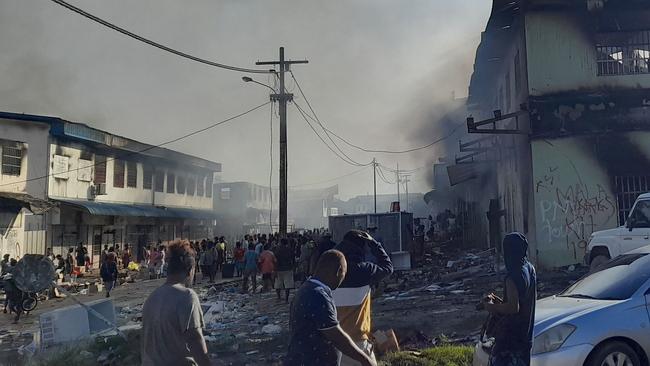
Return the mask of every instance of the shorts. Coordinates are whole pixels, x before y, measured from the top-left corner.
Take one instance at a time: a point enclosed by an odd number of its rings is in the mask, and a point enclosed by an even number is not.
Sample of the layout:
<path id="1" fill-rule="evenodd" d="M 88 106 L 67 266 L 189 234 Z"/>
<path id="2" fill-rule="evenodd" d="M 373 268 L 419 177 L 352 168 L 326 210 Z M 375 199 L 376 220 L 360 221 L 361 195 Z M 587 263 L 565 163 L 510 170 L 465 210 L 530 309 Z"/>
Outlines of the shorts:
<path id="1" fill-rule="evenodd" d="M 295 288 L 293 271 L 280 271 L 276 272 L 275 289 L 293 289 Z"/>
<path id="2" fill-rule="evenodd" d="M 273 278 L 273 274 L 271 273 L 263 273 L 262 275 L 262 279 L 265 280 L 271 280 Z"/>

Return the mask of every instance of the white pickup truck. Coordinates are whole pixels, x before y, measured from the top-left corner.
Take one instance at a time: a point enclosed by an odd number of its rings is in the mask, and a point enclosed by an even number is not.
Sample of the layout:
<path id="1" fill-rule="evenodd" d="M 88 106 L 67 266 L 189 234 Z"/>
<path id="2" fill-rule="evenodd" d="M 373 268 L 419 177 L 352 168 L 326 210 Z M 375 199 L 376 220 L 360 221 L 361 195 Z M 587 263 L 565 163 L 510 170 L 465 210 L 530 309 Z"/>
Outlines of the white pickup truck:
<path id="1" fill-rule="evenodd" d="M 593 269 L 599 266 L 610 259 L 627 252 L 650 244 L 650 193 L 646 193 L 639 196 L 635 202 L 626 221 L 625 225 L 617 228 L 594 232 L 591 236 L 587 249 L 585 257 L 585 263 Z"/>

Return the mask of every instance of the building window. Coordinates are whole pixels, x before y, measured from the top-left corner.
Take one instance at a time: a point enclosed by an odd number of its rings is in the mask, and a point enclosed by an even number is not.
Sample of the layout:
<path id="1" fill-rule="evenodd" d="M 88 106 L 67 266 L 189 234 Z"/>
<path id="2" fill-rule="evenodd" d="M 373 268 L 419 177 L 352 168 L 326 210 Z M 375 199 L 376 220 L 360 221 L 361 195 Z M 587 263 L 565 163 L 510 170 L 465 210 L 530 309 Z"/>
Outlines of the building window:
<path id="1" fill-rule="evenodd" d="M 220 199 L 225 200 L 230 200 L 231 198 L 231 190 L 228 186 L 227 188 L 221 188 L 220 191 Z"/>
<path id="2" fill-rule="evenodd" d="M 113 186 L 117 188 L 123 188 L 124 186 L 125 164 L 123 160 L 119 160 L 115 159 L 114 162 L 114 173 Z"/>
<path id="3" fill-rule="evenodd" d="M 206 186 L 205 191 L 205 196 L 208 197 L 212 197 L 213 187 L 213 176 L 214 175 L 210 174 L 206 177 L 206 181 L 205 186 Z"/>
<path id="4" fill-rule="evenodd" d="M 629 214 L 636 200 L 640 194 L 648 192 L 650 188 L 650 176 L 617 176 L 615 179 L 615 189 L 618 211 L 618 225 L 624 225 Z"/>
<path id="5" fill-rule="evenodd" d="M 92 156 L 93 156 L 92 152 L 91 152 L 87 150 L 82 150 L 80 154 L 80 159 L 85 160 L 92 160 Z"/>
<path id="6" fill-rule="evenodd" d="M 163 171 L 156 171 L 155 173 L 155 177 L 154 188 L 155 192 L 163 192 L 164 190 L 165 172 Z"/>
<path id="7" fill-rule="evenodd" d="M 175 193 L 176 182 L 175 180 L 176 178 L 174 174 L 170 173 L 168 173 L 167 176 L 167 193 Z"/>
<path id="8" fill-rule="evenodd" d="M 197 181 L 197 196 L 204 196 L 205 188 L 205 176 L 199 175 Z"/>
<path id="9" fill-rule="evenodd" d="M 128 161 L 127 164 L 127 187 L 136 188 L 137 186 L 137 163 L 132 161 Z"/>
<path id="10" fill-rule="evenodd" d="M 187 194 L 190 196 L 194 196 L 196 188 L 196 182 L 195 177 L 191 176 L 187 178 Z"/>
<path id="11" fill-rule="evenodd" d="M 97 184 L 101 184 L 106 183 L 106 156 L 97 155 L 95 156 L 94 179 L 94 183 Z"/>
<path id="12" fill-rule="evenodd" d="M 650 29 L 645 31 L 625 32 L 598 34 L 596 47 L 598 68 L 598 75 L 604 76 L 609 75 L 621 75 L 644 74 L 650 73 Z"/>
<path id="13" fill-rule="evenodd" d="M 2 147 L 2 174 L 9 175 L 20 176 L 21 172 L 22 156 L 22 149 L 19 147 L 15 147 L 4 145 Z"/>
<path id="14" fill-rule="evenodd" d="M 186 186 L 186 181 L 185 177 L 179 176 L 177 178 L 177 187 L 176 192 L 179 194 L 185 194 Z"/>
<path id="15" fill-rule="evenodd" d="M 143 189 L 148 190 L 152 189 L 153 169 L 149 166 L 143 164 Z"/>

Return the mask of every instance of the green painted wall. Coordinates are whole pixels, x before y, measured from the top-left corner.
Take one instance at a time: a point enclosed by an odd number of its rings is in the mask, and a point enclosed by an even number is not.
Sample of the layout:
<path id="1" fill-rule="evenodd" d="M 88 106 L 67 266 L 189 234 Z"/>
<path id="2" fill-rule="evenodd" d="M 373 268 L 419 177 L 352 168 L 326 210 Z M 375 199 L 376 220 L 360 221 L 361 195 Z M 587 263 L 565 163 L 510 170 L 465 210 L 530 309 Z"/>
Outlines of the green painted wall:
<path id="1" fill-rule="evenodd" d="M 557 267 L 583 262 L 586 246 L 592 232 L 615 227 L 617 223 L 617 213 L 616 198 L 611 185 L 611 180 L 607 172 L 596 159 L 588 141 L 580 137 L 532 141 L 533 175 L 533 184 L 535 211 L 535 241 L 533 250 L 537 251 L 538 266 L 545 268 Z"/>

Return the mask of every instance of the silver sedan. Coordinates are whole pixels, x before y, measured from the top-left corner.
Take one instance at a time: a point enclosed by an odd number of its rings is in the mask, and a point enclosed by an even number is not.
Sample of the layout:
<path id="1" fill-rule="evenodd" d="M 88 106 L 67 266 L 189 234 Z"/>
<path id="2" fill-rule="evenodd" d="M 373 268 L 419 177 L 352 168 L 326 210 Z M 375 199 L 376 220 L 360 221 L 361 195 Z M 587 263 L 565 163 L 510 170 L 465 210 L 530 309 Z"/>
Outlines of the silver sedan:
<path id="1" fill-rule="evenodd" d="M 534 337 L 531 366 L 637 366 L 648 365 L 650 350 L 650 245 L 617 257 L 600 267 L 597 272 L 587 275 L 560 294 L 537 301 L 534 330 Z M 484 339 L 475 346 L 474 366 L 486 366 L 489 352 L 490 340 Z"/>

